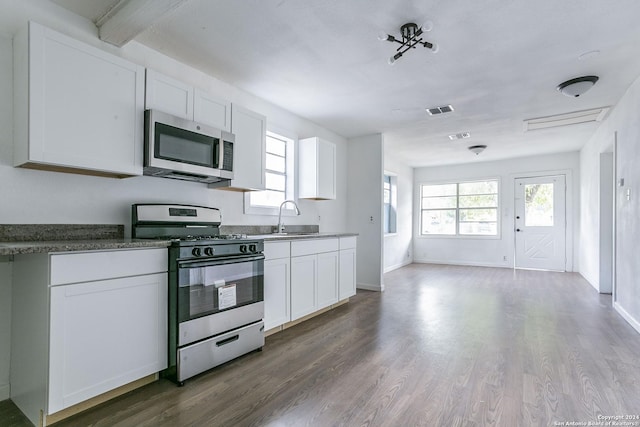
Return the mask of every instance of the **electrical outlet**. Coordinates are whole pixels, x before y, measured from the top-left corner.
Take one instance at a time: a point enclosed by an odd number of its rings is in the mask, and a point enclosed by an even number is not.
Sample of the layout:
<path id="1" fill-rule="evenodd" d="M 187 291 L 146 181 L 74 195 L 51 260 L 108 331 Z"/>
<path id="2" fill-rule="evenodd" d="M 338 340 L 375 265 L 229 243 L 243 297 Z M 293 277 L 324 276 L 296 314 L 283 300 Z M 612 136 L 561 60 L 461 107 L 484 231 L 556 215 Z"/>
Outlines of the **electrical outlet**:
<path id="1" fill-rule="evenodd" d="M 318 216 L 318 222 L 322 221 L 321 220 L 321 216 L 319 214 Z"/>
<path id="2" fill-rule="evenodd" d="M 503 257 L 503 261 L 507 261 L 507 257 L 505 254 Z"/>
<path id="3" fill-rule="evenodd" d="M 375 217 L 371 216 L 370 215 L 369 222 L 373 224 L 374 222 L 374 218 Z"/>

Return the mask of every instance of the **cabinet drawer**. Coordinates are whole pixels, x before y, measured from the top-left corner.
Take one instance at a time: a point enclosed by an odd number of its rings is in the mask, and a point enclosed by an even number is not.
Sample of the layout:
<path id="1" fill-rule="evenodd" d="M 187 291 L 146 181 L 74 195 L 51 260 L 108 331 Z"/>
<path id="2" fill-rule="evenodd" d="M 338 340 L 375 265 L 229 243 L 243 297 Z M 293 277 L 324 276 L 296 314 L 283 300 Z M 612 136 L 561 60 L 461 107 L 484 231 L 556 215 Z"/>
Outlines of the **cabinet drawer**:
<path id="1" fill-rule="evenodd" d="M 339 242 L 337 238 L 331 239 L 314 239 L 291 242 L 291 256 L 293 257 L 335 251 L 339 250 Z"/>
<path id="2" fill-rule="evenodd" d="M 143 249 L 73 253 L 53 254 L 50 258 L 50 282 L 52 286 L 66 284 L 148 274 L 166 272 L 168 264 L 168 252 L 166 248 L 154 248 L 152 249 Z"/>
<path id="3" fill-rule="evenodd" d="M 355 249 L 357 246 L 357 239 L 356 235 L 351 237 L 341 237 L 339 240 L 339 246 L 340 250 L 351 249 Z"/>
<path id="4" fill-rule="evenodd" d="M 283 258 L 287 258 L 290 257 L 291 251 L 291 242 L 264 242 L 264 251 L 265 259 L 267 260 Z"/>

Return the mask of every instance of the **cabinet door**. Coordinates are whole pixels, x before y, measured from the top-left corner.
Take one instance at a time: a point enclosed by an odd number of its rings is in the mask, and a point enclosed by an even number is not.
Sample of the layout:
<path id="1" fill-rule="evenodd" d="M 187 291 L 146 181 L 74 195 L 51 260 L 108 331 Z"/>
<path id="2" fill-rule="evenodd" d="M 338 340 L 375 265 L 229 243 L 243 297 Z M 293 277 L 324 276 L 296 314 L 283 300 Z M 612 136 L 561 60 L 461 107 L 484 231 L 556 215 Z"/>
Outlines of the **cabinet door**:
<path id="1" fill-rule="evenodd" d="M 318 147 L 318 161 L 317 174 L 318 172 L 317 184 L 318 198 L 325 199 L 336 199 L 336 148 L 335 144 L 323 140 L 319 140 Z"/>
<path id="2" fill-rule="evenodd" d="M 184 119 L 193 120 L 194 116 L 194 88 L 178 80 L 168 77 L 147 68 L 146 75 L 146 94 L 145 103 L 146 109 L 155 109 Z"/>
<path id="3" fill-rule="evenodd" d="M 235 136 L 233 169 L 234 175 L 231 185 L 231 189 L 256 190 L 261 190 L 265 189 L 265 169 L 266 121 L 266 117 L 236 105 L 232 103 L 232 132 Z"/>
<path id="4" fill-rule="evenodd" d="M 318 254 L 318 280 L 317 278 L 318 309 L 321 309 L 337 302 L 338 300 L 338 271 L 339 253 L 337 252 L 331 252 Z"/>
<path id="5" fill-rule="evenodd" d="M 194 121 L 205 124 L 213 127 L 231 132 L 231 103 L 223 99 L 214 96 L 202 90 L 196 88 L 194 95 Z"/>
<path id="6" fill-rule="evenodd" d="M 167 273 L 155 274 L 52 287 L 50 298 L 50 348 L 49 371 L 49 395 L 48 414 L 53 413 L 148 375 L 153 374 L 167 367 Z"/>
<path id="7" fill-rule="evenodd" d="M 317 255 L 307 255 L 309 256 L 291 257 L 291 320 L 295 320 L 313 312 L 317 309 L 317 298 L 316 294 L 317 284 Z"/>
<path id="8" fill-rule="evenodd" d="M 266 260 L 264 263 L 264 303 L 265 309 L 264 318 L 265 330 L 268 330 L 290 321 L 290 258 L 283 258 L 274 260 Z"/>
<path id="9" fill-rule="evenodd" d="M 122 176 L 142 175 L 144 76 L 144 68 L 31 22 L 29 26 L 29 37 L 18 36 L 16 40 L 16 93 L 16 144 L 14 164 L 48 169 L 72 171 L 87 170 L 102 174 Z M 22 52 L 28 50 L 28 62 Z"/>
<path id="10" fill-rule="evenodd" d="M 356 294 L 356 249 L 347 249 L 345 250 L 340 250 L 339 255 L 340 256 L 339 263 L 339 299 L 340 301 Z"/>

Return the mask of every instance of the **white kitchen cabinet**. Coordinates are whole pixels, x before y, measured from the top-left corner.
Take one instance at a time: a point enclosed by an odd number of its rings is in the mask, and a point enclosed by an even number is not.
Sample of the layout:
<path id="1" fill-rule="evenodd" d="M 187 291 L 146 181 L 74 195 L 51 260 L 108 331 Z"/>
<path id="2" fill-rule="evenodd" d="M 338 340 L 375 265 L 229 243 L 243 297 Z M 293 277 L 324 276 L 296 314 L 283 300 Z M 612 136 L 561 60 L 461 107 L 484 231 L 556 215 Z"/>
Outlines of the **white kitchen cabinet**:
<path id="1" fill-rule="evenodd" d="M 206 124 L 219 129 L 227 131 L 231 131 L 231 102 L 215 96 L 203 90 L 196 88 L 194 94 L 194 121 Z"/>
<path id="2" fill-rule="evenodd" d="M 146 69 L 146 87 L 145 108 L 158 110 L 175 116 L 194 121 L 227 131 L 231 130 L 231 102 L 215 96 L 205 91 L 187 84 L 179 80 L 167 76 L 150 69 Z"/>
<path id="3" fill-rule="evenodd" d="M 140 66 L 32 22 L 14 38 L 14 165 L 29 168 L 118 177 L 142 175 L 143 144 L 144 68 Z"/>
<path id="4" fill-rule="evenodd" d="M 238 105 L 232 103 L 231 126 L 231 131 L 235 136 L 233 169 L 234 177 L 229 187 L 224 183 L 213 183 L 208 187 L 234 191 L 252 191 L 265 189 L 266 137 L 266 117 Z"/>
<path id="5" fill-rule="evenodd" d="M 290 308 L 291 285 L 290 274 L 290 242 L 265 242 L 264 255 L 265 253 L 264 270 L 264 301 L 265 311 L 264 318 L 265 330 L 271 329 L 291 321 Z"/>
<path id="6" fill-rule="evenodd" d="M 298 158 L 299 164 L 299 198 L 321 200 L 336 199 L 336 146 L 332 143 L 317 137 L 301 139 L 298 144 L 299 150 Z"/>
<path id="7" fill-rule="evenodd" d="M 49 392 L 48 411 L 53 413 L 161 370 L 167 368 L 167 273 L 155 274 L 68 285 L 56 286 L 51 289 L 49 376 Z"/>
<path id="8" fill-rule="evenodd" d="M 344 238 L 340 238 L 339 265 L 339 301 L 350 297 L 356 294 L 356 237 L 348 237 Z"/>
<path id="9" fill-rule="evenodd" d="M 193 120 L 194 114 L 194 88 L 180 81 L 164 75 L 153 70 L 147 68 L 146 76 L 145 108 L 159 110 L 166 113 L 189 120 Z"/>
<path id="10" fill-rule="evenodd" d="M 34 424 L 38 425 L 42 415 L 45 426 L 49 416 L 76 404 L 167 368 L 167 248 L 153 248 L 47 254 L 16 255 L 14 261 L 14 284 L 12 320 L 11 399 Z"/>
<path id="11" fill-rule="evenodd" d="M 318 262 L 317 255 L 305 255 L 307 256 L 291 257 L 291 320 L 296 320 L 307 315 L 312 313 L 318 309 L 317 298 L 317 270 Z"/>
<path id="12" fill-rule="evenodd" d="M 339 256 L 339 252 L 330 252 L 317 255 L 318 270 L 317 289 L 318 309 L 323 308 L 335 303 L 338 302 L 338 276 Z"/>
<path id="13" fill-rule="evenodd" d="M 339 243 L 338 239 L 312 239 L 291 242 L 291 320 L 295 320 L 317 311 L 337 302 L 338 284 L 338 255 Z"/>

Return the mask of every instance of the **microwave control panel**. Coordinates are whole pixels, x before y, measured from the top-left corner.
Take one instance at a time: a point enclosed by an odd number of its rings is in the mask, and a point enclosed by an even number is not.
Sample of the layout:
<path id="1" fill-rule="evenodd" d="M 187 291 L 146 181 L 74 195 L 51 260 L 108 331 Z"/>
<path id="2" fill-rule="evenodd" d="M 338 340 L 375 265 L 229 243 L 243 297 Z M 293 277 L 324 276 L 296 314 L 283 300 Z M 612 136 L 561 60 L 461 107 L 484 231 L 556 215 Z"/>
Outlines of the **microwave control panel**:
<path id="1" fill-rule="evenodd" d="M 228 141 L 224 141 L 223 152 L 223 162 L 222 169 L 228 171 L 233 171 L 233 143 Z"/>

